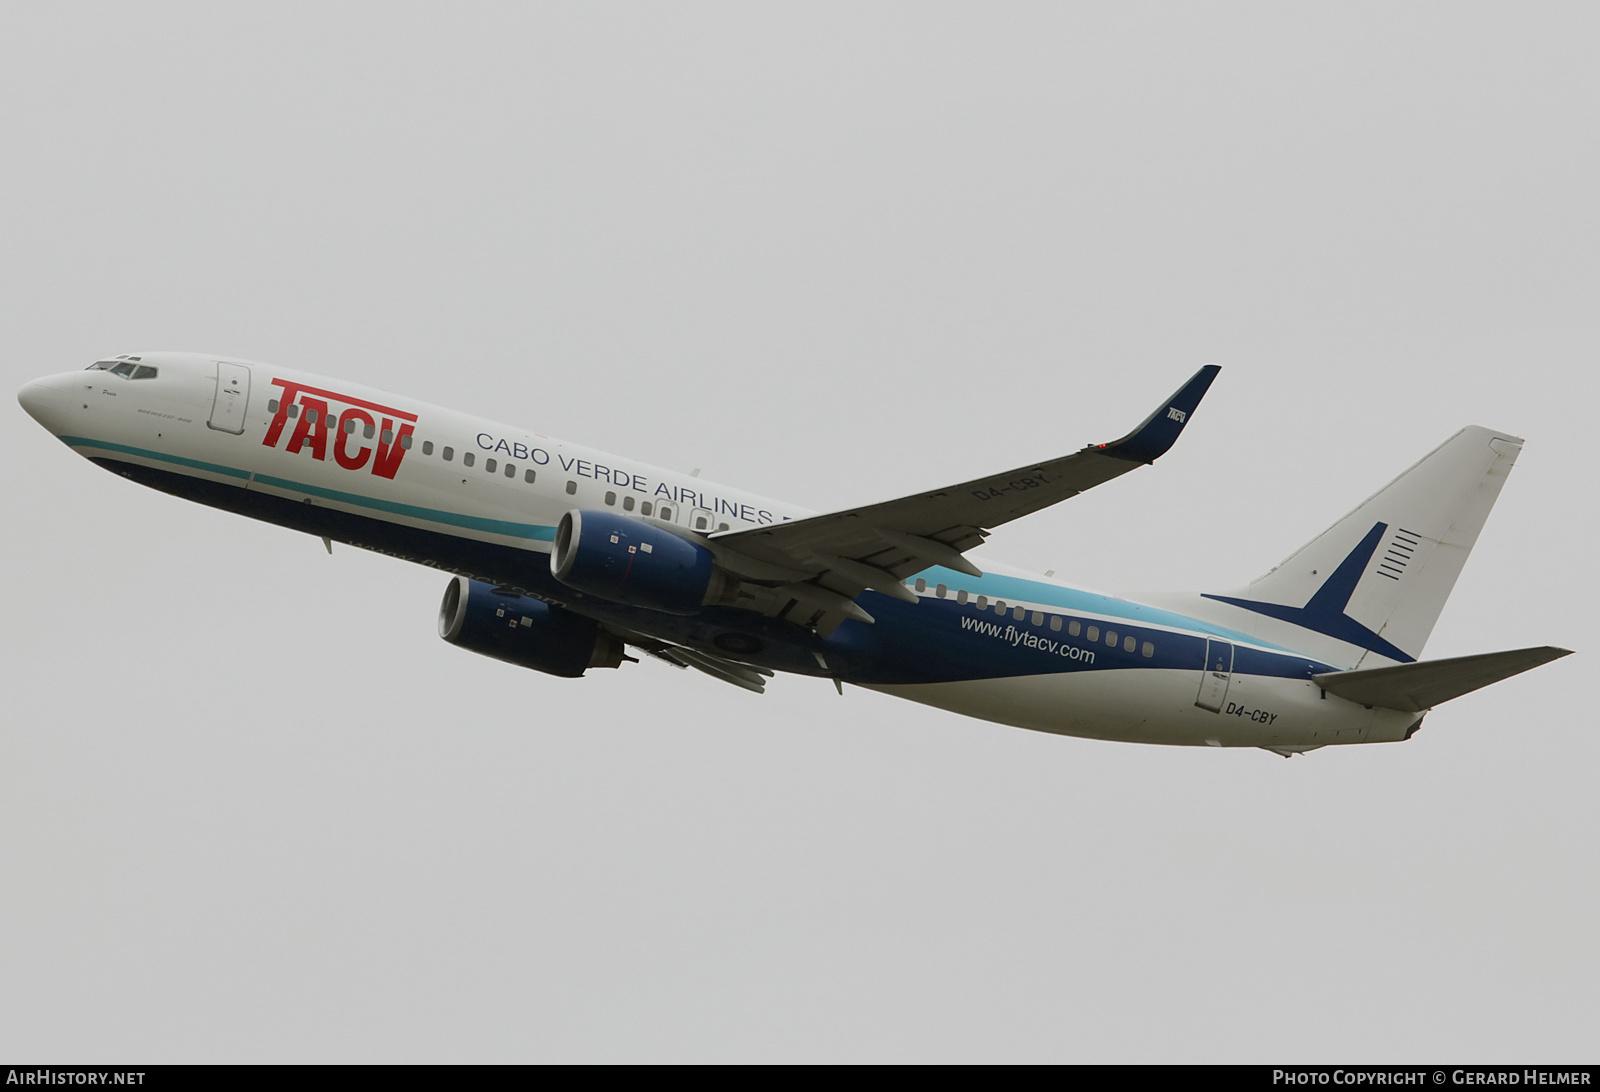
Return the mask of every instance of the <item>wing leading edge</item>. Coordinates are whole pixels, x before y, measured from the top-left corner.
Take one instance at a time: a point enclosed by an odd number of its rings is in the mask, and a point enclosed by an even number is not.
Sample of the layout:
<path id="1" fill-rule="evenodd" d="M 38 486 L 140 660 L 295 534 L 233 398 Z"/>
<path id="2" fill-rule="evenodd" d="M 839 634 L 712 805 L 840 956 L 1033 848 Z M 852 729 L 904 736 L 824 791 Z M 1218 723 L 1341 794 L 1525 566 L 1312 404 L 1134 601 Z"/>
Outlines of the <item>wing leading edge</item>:
<path id="1" fill-rule="evenodd" d="M 1155 460 L 1171 448 L 1221 368 L 1207 364 L 1130 433 L 1110 443 L 1091 445 L 1065 456 L 890 501 L 712 537 L 722 565 L 744 578 L 740 605 L 813 626 L 825 636 L 845 618 L 873 621 L 853 600 L 868 588 L 896 598 L 916 601 L 901 581 L 936 564 L 974 575 L 982 575 L 962 554 L 982 543 L 993 528 L 1058 503 Z"/>

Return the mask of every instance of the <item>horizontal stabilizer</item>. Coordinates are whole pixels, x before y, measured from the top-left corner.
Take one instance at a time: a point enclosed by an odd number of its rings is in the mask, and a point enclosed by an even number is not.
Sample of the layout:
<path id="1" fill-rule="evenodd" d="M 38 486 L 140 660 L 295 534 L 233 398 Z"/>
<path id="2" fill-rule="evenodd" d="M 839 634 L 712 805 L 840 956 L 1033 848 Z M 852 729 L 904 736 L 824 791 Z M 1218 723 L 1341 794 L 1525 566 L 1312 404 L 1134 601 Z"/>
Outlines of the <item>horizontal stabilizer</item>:
<path id="1" fill-rule="evenodd" d="M 1324 690 L 1342 698 L 1365 705 L 1408 712 L 1420 712 L 1452 699 L 1570 654 L 1571 650 L 1546 646 L 1540 647 L 1473 655 L 1376 668 L 1324 673 L 1313 676 L 1313 681 Z"/>

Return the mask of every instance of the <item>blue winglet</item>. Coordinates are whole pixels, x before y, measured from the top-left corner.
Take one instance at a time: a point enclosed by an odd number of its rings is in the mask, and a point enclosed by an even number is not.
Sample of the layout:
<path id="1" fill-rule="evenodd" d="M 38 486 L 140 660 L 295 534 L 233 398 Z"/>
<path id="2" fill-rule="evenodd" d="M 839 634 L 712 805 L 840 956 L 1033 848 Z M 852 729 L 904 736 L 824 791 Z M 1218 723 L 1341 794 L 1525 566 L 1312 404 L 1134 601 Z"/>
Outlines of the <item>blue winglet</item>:
<path id="1" fill-rule="evenodd" d="M 1098 447 L 1103 454 L 1142 463 L 1151 463 L 1172 447 L 1193 412 L 1221 369 L 1219 365 L 1206 365 L 1137 428 L 1125 437 Z"/>

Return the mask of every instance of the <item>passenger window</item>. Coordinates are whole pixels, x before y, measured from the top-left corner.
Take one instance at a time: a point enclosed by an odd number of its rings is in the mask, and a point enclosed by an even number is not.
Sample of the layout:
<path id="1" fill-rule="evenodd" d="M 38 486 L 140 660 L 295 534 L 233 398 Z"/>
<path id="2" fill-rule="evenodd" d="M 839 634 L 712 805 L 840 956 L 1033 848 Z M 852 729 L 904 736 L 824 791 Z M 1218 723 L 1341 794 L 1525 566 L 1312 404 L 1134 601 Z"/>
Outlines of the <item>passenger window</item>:
<path id="1" fill-rule="evenodd" d="M 1135 651 L 1137 642 L 1134 636 L 1130 635 L 1125 637 L 1123 644 L 1123 650 L 1130 653 Z"/>
<path id="2" fill-rule="evenodd" d="M 454 452 L 452 447 L 446 446 L 442 450 L 442 457 L 443 461 L 452 461 Z"/>
<path id="3" fill-rule="evenodd" d="M 278 398 L 268 399 L 267 408 L 269 413 L 276 414 L 278 410 L 279 404 Z"/>
<path id="4" fill-rule="evenodd" d="M 463 453 L 463 464 L 468 467 L 474 466 L 475 454 L 471 452 Z"/>
<path id="5" fill-rule="evenodd" d="M 380 442 L 385 445 L 392 444 L 394 435 L 393 431 L 390 429 L 384 429 L 382 433 L 381 440 Z"/>
<path id="6" fill-rule="evenodd" d="M 1013 608 L 1012 614 L 1013 618 L 1019 621 L 1023 619 L 1026 612 L 1022 606 L 1018 605 Z"/>
<path id="7" fill-rule="evenodd" d="M 434 446 L 432 441 L 424 441 L 422 447 L 422 451 L 425 456 L 432 456 Z"/>
<path id="8" fill-rule="evenodd" d="M 566 484 L 566 493 L 574 496 L 577 491 L 577 484 L 575 480 L 569 480 Z"/>
<path id="9" fill-rule="evenodd" d="M 1106 642 L 1109 647 L 1115 648 L 1117 644 L 1118 636 L 1115 631 L 1108 630 L 1106 634 Z"/>
<path id="10" fill-rule="evenodd" d="M 1005 602 L 997 600 L 994 605 L 995 612 L 1003 617 L 1007 609 Z"/>
<path id="11" fill-rule="evenodd" d="M 1052 631 L 1060 631 L 1062 627 L 1062 621 L 1061 616 L 1056 615 L 1052 615 L 1050 619 L 1050 627 Z"/>
<path id="12" fill-rule="evenodd" d="M 504 471 L 504 475 L 509 479 L 514 479 L 516 475 L 516 468 L 514 464 L 508 462 L 505 464 Z"/>
<path id="13" fill-rule="evenodd" d="M 718 532 L 723 532 L 727 531 L 731 528 L 728 523 L 725 522 L 718 525 Z"/>
<path id="14" fill-rule="evenodd" d="M 318 411 L 313 408 L 308 408 L 305 413 L 306 421 L 311 424 L 315 424 L 318 419 Z"/>
<path id="15" fill-rule="evenodd" d="M 957 598 L 958 604 L 963 605 L 967 603 L 969 597 L 967 591 L 963 589 L 957 592 Z"/>
<path id="16" fill-rule="evenodd" d="M 342 423 L 342 429 L 347 434 L 354 434 L 356 427 L 356 420 L 352 417 L 346 417 Z"/>
<path id="17" fill-rule="evenodd" d="M 918 577 L 915 582 L 915 590 L 920 593 L 927 591 L 927 583 L 925 579 Z"/>
<path id="18" fill-rule="evenodd" d="M 1043 625 L 1044 621 L 1044 617 L 1042 613 L 1037 611 L 1032 613 L 1031 622 L 1034 625 Z"/>
<path id="19" fill-rule="evenodd" d="M 524 478 L 526 483 L 531 484 L 535 482 L 536 478 L 536 471 L 532 468 L 525 469 Z"/>
<path id="20" fill-rule="evenodd" d="M 373 439 L 375 432 L 375 426 L 371 423 L 367 423 L 363 429 L 363 437 L 366 439 Z M 291 417 L 293 414 L 291 409 L 291 411 Z"/>
<path id="21" fill-rule="evenodd" d="M 673 518 L 673 509 L 669 506 L 664 505 L 658 509 L 658 518 L 664 521 L 671 521 Z"/>
<path id="22" fill-rule="evenodd" d="M 622 506 L 625 511 L 632 511 L 635 506 L 635 499 L 632 495 L 623 496 Z"/>
<path id="23" fill-rule="evenodd" d="M 988 605 L 987 596 L 979 595 L 976 600 L 976 608 L 981 611 L 986 610 Z"/>
<path id="24" fill-rule="evenodd" d="M 291 404 L 288 408 L 287 416 L 291 418 L 296 418 L 299 416 L 300 408 L 299 404 Z"/>
<path id="25" fill-rule="evenodd" d="M 413 442 L 413 438 L 411 434 L 403 434 L 399 440 L 399 446 L 403 449 L 409 450 L 412 446 Z"/>
<path id="26" fill-rule="evenodd" d="M 486 459 L 485 469 L 487 473 L 493 474 L 497 468 L 497 460 L 491 457 Z"/>
<path id="27" fill-rule="evenodd" d="M 947 597 L 948 588 L 942 584 L 938 584 L 935 589 L 936 596 L 942 599 Z"/>
<path id="28" fill-rule="evenodd" d="M 616 493 L 613 491 L 609 491 L 605 494 L 604 503 L 608 506 L 614 506 L 616 502 Z"/>
<path id="29" fill-rule="evenodd" d="M 1097 626 L 1092 625 L 1087 627 L 1086 634 L 1087 639 L 1091 642 L 1099 641 L 1099 630 Z"/>
<path id="30" fill-rule="evenodd" d="M 1068 625 L 1068 634 L 1075 637 L 1079 635 L 1081 631 L 1081 626 L 1078 620 L 1071 620 Z"/>
<path id="31" fill-rule="evenodd" d="M 651 501 L 646 501 L 641 503 L 640 509 L 641 515 L 647 517 L 651 515 L 653 506 Z"/>
<path id="32" fill-rule="evenodd" d="M 1152 658 L 1155 650 L 1153 643 L 1149 641 L 1144 641 L 1141 647 L 1141 653 L 1146 658 Z"/>

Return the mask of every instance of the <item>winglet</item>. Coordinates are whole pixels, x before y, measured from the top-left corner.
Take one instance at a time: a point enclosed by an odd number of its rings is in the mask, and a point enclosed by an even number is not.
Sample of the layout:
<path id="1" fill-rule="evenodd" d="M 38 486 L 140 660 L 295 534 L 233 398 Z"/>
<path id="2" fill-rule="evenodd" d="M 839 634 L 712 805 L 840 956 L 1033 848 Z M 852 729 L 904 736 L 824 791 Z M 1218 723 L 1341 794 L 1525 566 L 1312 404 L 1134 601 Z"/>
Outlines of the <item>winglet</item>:
<path id="1" fill-rule="evenodd" d="M 1151 463 L 1172 447 L 1190 416 L 1221 369 L 1219 365 L 1206 365 L 1137 428 L 1125 437 L 1098 447 L 1103 454 L 1142 463 Z"/>

